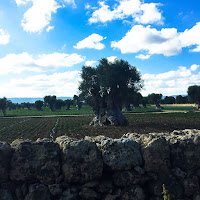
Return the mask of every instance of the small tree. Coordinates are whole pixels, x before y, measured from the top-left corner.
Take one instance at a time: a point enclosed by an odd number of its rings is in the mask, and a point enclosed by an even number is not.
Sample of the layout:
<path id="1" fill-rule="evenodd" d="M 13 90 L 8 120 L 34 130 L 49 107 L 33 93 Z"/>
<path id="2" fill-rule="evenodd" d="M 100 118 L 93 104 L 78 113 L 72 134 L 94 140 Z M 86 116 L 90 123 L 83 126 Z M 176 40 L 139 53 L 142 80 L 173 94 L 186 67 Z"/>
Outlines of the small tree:
<path id="1" fill-rule="evenodd" d="M 51 111 L 55 111 L 55 105 L 57 100 L 55 95 L 51 96 L 50 94 L 49 96 L 45 96 L 44 98 L 44 102 L 50 107 Z"/>
<path id="2" fill-rule="evenodd" d="M 6 116 L 7 100 L 4 96 L 4 98 L 0 98 L 0 109 L 2 110 L 3 116 Z"/>
<path id="3" fill-rule="evenodd" d="M 69 99 L 67 99 L 66 101 L 65 99 L 66 109 L 66 110 L 70 110 L 70 106 L 73 105 L 73 100 Z"/>
<path id="4" fill-rule="evenodd" d="M 65 102 L 61 99 L 57 99 L 55 104 L 55 108 L 56 110 L 60 110 L 61 108 L 65 106 Z"/>
<path id="5" fill-rule="evenodd" d="M 188 89 L 187 94 L 188 92 L 189 99 L 190 97 L 192 101 L 197 104 L 197 108 L 199 111 L 200 107 L 200 86 L 196 85 L 192 85 L 194 86 L 189 86 Z"/>
<path id="6" fill-rule="evenodd" d="M 187 96 L 183 96 L 179 95 L 177 97 L 176 95 L 175 103 L 180 104 L 184 104 L 188 103 L 188 99 Z"/>
<path id="7" fill-rule="evenodd" d="M 44 104 L 44 102 L 40 100 L 36 100 L 38 101 L 35 101 L 35 106 L 37 110 L 41 111 Z"/>
<path id="8" fill-rule="evenodd" d="M 175 102 L 175 98 L 172 96 L 167 96 L 163 99 L 163 103 L 166 104 L 174 104 Z"/>
<path id="9" fill-rule="evenodd" d="M 156 109 L 161 109 L 160 103 L 162 98 L 162 94 L 158 94 L 152 93 L 153 94 L 149 94 L 148 97 L 148 103 L 153 104 L 157 105 L 156 106 Z"/>
<path id="10" fill-rule="evenodd" d="M 142 83 L 140 74 L 138 70 L 134 67 L 133 67 L 127 62 L 123 60 L 119 60 L 117 59 L 113 62 L 109 62 L 105 57 L 99 61 L 99 65 L 96 68 L 92 67 L 83 66 L 81 76 L 82 80 L 80 84 L 79 89 L 81 93 L 80 95 L 93 109 L 95 116 L 94 120 L 89 124 L 94 125 L 98 125 L 102 126 L 103 125 L 102 121 L 102 117 L 105 116 L 107 122 L 113 125 L 127 125 L 128 122 L 124 115 L 121 113 L 122 107 L 126 100 L 128 95 L 129 88 L 133 88 L 136 92 L 142 87 Z"/>
<path id="11" fill-rule="evenodd" d="M 74 106 L 78 107 L 77 108 L 77 110 L 81 110 L 83 102 L 81 101 L 81 97 L 76 95 L 74 95 L 73 100 Z"/>

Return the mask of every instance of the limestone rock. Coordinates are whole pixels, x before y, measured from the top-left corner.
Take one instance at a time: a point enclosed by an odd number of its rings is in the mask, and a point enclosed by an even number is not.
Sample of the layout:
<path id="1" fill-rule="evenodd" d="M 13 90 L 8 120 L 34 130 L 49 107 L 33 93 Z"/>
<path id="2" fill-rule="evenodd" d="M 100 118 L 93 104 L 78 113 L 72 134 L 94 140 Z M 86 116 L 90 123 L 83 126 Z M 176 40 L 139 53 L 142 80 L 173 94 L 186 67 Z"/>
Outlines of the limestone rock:
<path id="1" fill-rule="evenodd" d="M 9 144 L 5 142 L 0 141 L 0 183 L 7 181 L 9 176 L 10 161 L 11 157 L 11 148 Z"/>
<path id="2" fill-rule="evenodd" d="M 142 146 L 142 153 L 144 161 L 144 167 L 147 172 L 157 172 L 161 170 L 163 171 L 169 168 L 170 166 L 170 149 L 166 140 L 165 139 L 165 138 L 160 137 L 162 138 L 155 138 L 149 141 L 145 142 Z"/>
<path id="3" fill-rule="evenodd" d="M 14 199 L 10 191 L 7 189 L 0 188 L 0 199 L 3 200 L 14 200 Z"/>
<path id="4" fill-rule="evenodd" d="M 78 188 L 71 186 L 70 186 L 65 190 L 63 191 L 62 196 L 60 199 L 61 200 L 76 200 L 80 199 L 78 193 L 78 191 L 79 193 Z"/>
<path id="5" fill-rule="evenodd" d="M 132 139 L 126 138 L 124 139 L 115 139 L 103 140 L 101 143 L 100 148 L 102 153 L 103 159 L 104 164 L 106 165 L 114 171 L 121 170 L 128 170 L 136 166 L 141 165 L 142 165 L 142 159 L 140 151 L 140 147 L 138 143 L 134 140 Z"/>
<path id="6" fill-rule="evenodd" d="M 36 142 L 30 142 L 18 140 L 14 141 L 11 145 L 14 150 L 14 152 L 11 161 L 11 167 L 10 176 L 11 180 L 19 181 L 32 182 L 36 181 L 37 180 L 44 184 L 53 184 L 60 173 L 60 165 L 59 161 L 60 157 L 60 152 L 59 145 L 56 143 L 50 141 L 44 140 Z"/>
<path id="7" fill-rule="evenodd" d="M 97 194 L 95 191 L 90 188 L 83 188 L 80 192 L 79 194 L 82 199 L 87 200 L 96 200 L 98 195 Z"/>
<path id="8" fill-rule="evenodd" d="M 47 187 L 48 186 L 46 186 L 42 184 L 33 184 L 29 186 L 29 191 L 24 200 L 50 200 L 50 196 L 49 191 Z"/>
<path id="9" fill-rule="evenodd" d="M 83 184 L 101 178 L 103 169 L 103 163 L 102 159 L 101 154 L 95 143 L 85 140 L 73 141 L 69 139 L 65 138 L 57 138 L 56 140 L 59 144 L 62 150 L 62 169 L 65 179 L 66 183 L 76 183 Z"/>
<path id="10" fill-rule="evenodd" d="M 56 196 L 63 194 L 62 193 L 63 189 L 61 184 L 55 184 L 47 186 L 49 187 L 49 192 L 50 190 L 51 195 Z"/>
<path id="11" fill-rule="evenodd" d="M 120 198 L 120 200 L 144 200 L 145 198 L 145 194 L 143 189 L 139 186 L 132 186 L 127 188 L 123 190 L 122 189 L 122 194 Z"/>

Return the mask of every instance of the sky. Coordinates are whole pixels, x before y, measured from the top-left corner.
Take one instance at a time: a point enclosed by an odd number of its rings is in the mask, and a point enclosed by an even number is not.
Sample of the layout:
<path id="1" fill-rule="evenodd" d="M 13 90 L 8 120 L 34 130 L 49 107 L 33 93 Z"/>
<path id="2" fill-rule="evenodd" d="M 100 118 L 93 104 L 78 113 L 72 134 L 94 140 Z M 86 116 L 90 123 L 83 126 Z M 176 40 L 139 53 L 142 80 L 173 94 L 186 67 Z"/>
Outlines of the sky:
<path id="1" fill-rule="evenodd" d="M 102 0 L 98 1 L 94 0 L 0 0 L 0 98 L 5 97 L 9 98 L 14 97 L 43 97 L 47 95 L 55 95 L 59 97 L 72 97 L 74 94 L 78 94 L 78 88 L 82 66 L 90 66 L 95 67 L 101 58 L 107 58 L 111 62 L 117 59 L 123 59 L 129 62 L 129 64 L 136 67 L 140 72 L 144 81 L 144 86 L 141 92 L 143 96 L 153 93 L 160 93 L 165 96 L 176 95 L 183 95 L 187 94 L 187 88 L 191 85 L 200 85 L 200 4 L 199 0 L 191 0 L 189 1 L 177 0 Z"/>

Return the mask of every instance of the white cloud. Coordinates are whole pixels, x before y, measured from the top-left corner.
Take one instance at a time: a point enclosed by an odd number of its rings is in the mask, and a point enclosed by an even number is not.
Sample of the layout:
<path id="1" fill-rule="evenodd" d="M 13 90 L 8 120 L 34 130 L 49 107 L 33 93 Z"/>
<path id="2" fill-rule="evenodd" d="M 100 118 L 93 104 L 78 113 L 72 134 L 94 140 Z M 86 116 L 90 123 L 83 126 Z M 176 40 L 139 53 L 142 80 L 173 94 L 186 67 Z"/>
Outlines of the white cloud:
<path id="1" fill-rule="evenodd" d="M 164 28 L 159 31 L 154 28 L 152 28 L 149 26 L 145 27 L 141 25 L 136 25 L 128 32 L 126 34 L 121 40 L 117 42 L 115 41 L 111 42 L 111 46 L 115 49 L 120 49 L 122 53 L 136 53 L 142 50 L 146 51 L 149 55 L 154 54 L 162 54 L 166 56 L 176 55 L 177 54 L 181 52 L 181 48 L 179 38 L 178 39 L 179 34 L 177 33 L 177 29 L 173 28 Z"/>
<path id="2" fill-rule="evenodd" d="M 10 39 L 10 35 L 7 33 L 2 29 L 0 29 L 0 45 L 4 45 L 9 43 Z"/>
<path id="3" fill-rule="evenodd" d="M 148 54 L 146 55 L 140 54 L 136 56 L 135 57 L 142 60 L 144 60 L 148 59 L 152 56 Z"/>
<path id="4" fill-rule="evenodd" d="M 145 96 L 151 93 L 160 93 L 166 96 L 175 95 L 180 95 L 187 94 L 187 90 L 189 86 L 197 84 L 198 85 L 200 85 L 200 72 L 196 73 L 194 73 L 194 72 L 198 65 L 194 64 L 189 69 L 185 67 L 180 66 L 177 70 L 173 71 L 169 71 L 164 73 L 156 74 L 143 74 L 142 77 L 144 81 L 144 88 L 141 93 Z"/>
<path id="5" fill-rule="evenodd" d="M 155 22 L 159 24 L 163 24 L 163 18 L 160 11 L 159 11 L 157 7 L 161 5 L 162 4 L 150 3 L 146 3 L 141 5 L 141 12 L 142 10 L 143 14 L 137 14 L 135 20 L 136 21 L 139 23 L 144 24 L 151 24 L 155 23 Z"/>
<path id="6" fill-rule="evenodd" d="M 92 34 L 86 38 L 81 41 L 78 42 L 74 48 L 78 49 L 89 48 L 94 49 L 101 50 L 106 47 L 105 46 L 105 45 L 100 42 L 105 39 L 106 39 L 106 37 L 102 37 L 101 35 L 93 33 L 94 34 Z"/>
<path id="7" fill-rule="evenodd" d="M 181 53 L 183 48 L 189 47 L 196 45 L 197 47 L 189 51 L 192 52 L 200 52 L 200 42 L 199 38 L 200 32 L 200 22 L 188 30 L 187 28 L 184 32 L 177 32 L 177 29 L 173 28 L 163 28 L 160 30 L 155 29 L 150 26 L 136 25 L 131 28 L 121 40 L 117 41 L 112 41 L 110 46 L 115 49 L 119 49 L 123 53 L 137 53 L 144 50 L 147 54 L 147 57 L 141 54 L 136 56 L 136 58 L 143 59 L 147 59 L 153 54 L 162 54 L 165 56 L 172 56 Z"/>
<path id="8" fill-rule="evenodd" d="M 196 71 L 197 69 L 198 67 L 199 69 L 199 65 L 195 64 L 193 64 L 190 68 L 191 71 Z"/>
<path id="9" fill-rule="evenodd" d="M 54 26 L 48 26 L 46 30 L 48 32 L 54 29 Z"/>
<path id="10" fill-rule="evenodd" d="M 179 37 L 183 47 L 189 47 L 193 45 L 197 45 L 197 47 L 193 49 L 191 49 L 191 52 L 200 52 L 200 38 L 199 40 L 200 32 L 200 22 L 198 22 L 197 24 L 190 29 L 186 29 L 183 33 L 180 33 L 180 37 Z"/>
<path id="11" fill-rule="evenodd" d="M 117 0 L 119 3 L 119 5 L 114 5 L 111 9 L 110 6 L 106 5 L 106 1 L 99 1 L 99 8 L 96 8 L 92 15 L 89 19 L 89 24 L 100 22 L 105 23 L 109 21 L 120 19 L 122 20 L 127 18 L 131 16 L 133 20 L 134 20 L 139 23 L 145 24 L 154 23 L 162 24 L 163 23 L 163 19 L 161 14 L 157 7 L 161 5 L 162 4 L 150 3 L 144 3 L 139 0 Z M 90 6 L 87 6 L 87 9 L 90 9 Z"/>
<path id="12" fill-rule="evenodd" d="M 18 74 L 24 72 L 22 71 L 41 72 L 52 70 L 54 70 L 58 68 L 66 67 L 70 67 L 76 64 L 83 62 L 86 58 L 77 54 L 72 54 L 56 53 L 39 55 L 35 57 L 34 56 L 27 53 L 28 52 L 24 52 L 20 54 L 9 54 L 2 58 L 0 58 L 0 75 L 11 73 L 13 73 Z"/>
<path id="13" fill-rule="evenodd" d="M 109 56 L 111 57 L 107 57 L 107 60 L 112 63 L 113 62 L 117 59 L 118 59 L 117 56 Z"/>
<path id="14" fill-rule="evenodd" d="M 68 72 L 60 73 L 56 73 L 49 75 L 42 74 L 44 75 L 31 76 L 24 79 L 16 78 L 12 79 L 4 84 L 2 84 L 2 89 L 0 92 L 0 96 L 13 97 L 43 97 L 46 95 L 52 95 L 70 97 L 77 93 L 78 89 L 78 86 L 80 78 L 80 72 L 78 71 L 66 71 Z"/>
<path id="15" fill-rule="evenodd" d="M 96 62 L 97 64 L 97 61 L 91 60 L 92 61 L 87 61 L 85 62 L 85 66 L 89 66 L 93 67 L 95 64 Z"/>
<path id="16" fill-rule="evenodd" d="M 26 5 L 29 1 L 30 2 L 32 3 L 32 7 L 27 10 L 24 14 L 23 18 L 21 22 L 22 28 L 23 26 L 24 31 L 36 33 L 36 32 L 40 32 L 46 27 L 50 24 L 52 13 L 56 13 L 58 8 L 64 7 L 65 5 L 70 3 L 71 4 L 74 6 L 75 6 L 75 4 L 74 0 L 64 0 L 60 2 L 61 1 L 55 0 L 15 0 L 18 6 L 22 5 Z"/>

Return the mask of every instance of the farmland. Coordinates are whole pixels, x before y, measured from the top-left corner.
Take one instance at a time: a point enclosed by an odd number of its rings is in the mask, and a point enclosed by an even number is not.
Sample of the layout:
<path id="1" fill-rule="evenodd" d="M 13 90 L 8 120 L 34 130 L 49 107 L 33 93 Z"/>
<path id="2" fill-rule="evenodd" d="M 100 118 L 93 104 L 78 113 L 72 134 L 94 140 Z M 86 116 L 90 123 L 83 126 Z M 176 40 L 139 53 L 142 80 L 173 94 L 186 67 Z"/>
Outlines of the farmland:
<path id="1" fill-rule="evenodd" d="M 165 108 L 162 112 L 158 112 L 152 105 L 151 107 L 139 109 L 135 109 L 131 112 L 123 113 L 127 118 L 129 122 L 129 126 L 125 127 L 116 127 L 110 126 L 96 127 L 92 127 L 88 125 L 93 116 L 90 108 L 86 107 L 81 111 L 74 110 L 66 111 L 63 110 L 51 113 L 53 116 L 47 114 L 47 111 L 36 111 L 41 112 L 41 116 L 34 116 L 34 110 L 30 111 L 26 110 L 24 117 L 12 113 L 15 117 L 9 116 L 9 112 L 7 112 L 8 116 L 7 118 L 0 118 L 0 140 L 10 142 L 17 138 L 36 140 L 38 138 L 55 138 L 61 135 L 65 135 L 76 138 L 80 139 L 85 137 L 86 135 L 90 136 L 103 135 L 114 138 L 120 138 L 124 134 L 128 132 L 146 133 L 153 132 L 169 132 L 174 130 L 187 129 L 200 129 L 200 112 L 194 112 L 195 107 L 189 106 L 174 106 L 172 110 L 172 106 L 165 106 Z M 29 111 L 30 116 L 26 116 L 25 114 L 28 114 Z M 82 114 L 88 114 L 83 116 Z"/>

